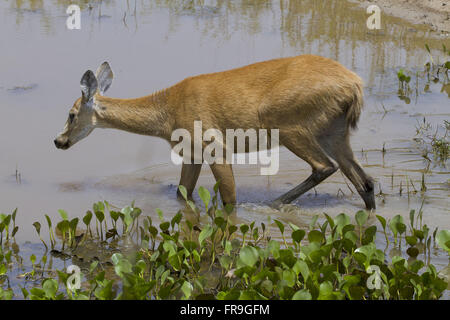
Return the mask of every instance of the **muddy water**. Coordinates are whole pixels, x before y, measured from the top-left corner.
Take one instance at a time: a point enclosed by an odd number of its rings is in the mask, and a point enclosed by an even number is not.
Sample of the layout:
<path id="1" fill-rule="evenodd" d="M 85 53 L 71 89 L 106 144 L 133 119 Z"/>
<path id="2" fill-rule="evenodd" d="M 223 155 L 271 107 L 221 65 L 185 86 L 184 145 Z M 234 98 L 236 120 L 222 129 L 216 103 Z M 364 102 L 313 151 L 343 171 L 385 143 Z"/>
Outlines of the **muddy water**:
<path id="1" fill-rule="evenodd" d="M 438 37 L 426 29 L 386 16 L 382 16 L 382 30 L 371 31 L 366 28 L 366 13 L 346 1 L 131 1 L 82 1 L 81 30 L 68 30 L 65 26 L 69 1 L 0 1 L 0 35 L 3 40 L 0 55 L 0 212 L 10 212 L 18 206 L 19 240 L 37 240 L 30 223 L 42 218 L 44 213 L 57 218 L 57 209 L 64 208 L 73 216 L 82 216 L 94 201 L 106 200 L 119 207 L 133 202 L 151 216 L 157 207 L 171 215 L 183 205 L 174 197 L 181 167 L 171 164 L 168 143 L 157 139 L 110 130 L 96 130 L 86 139 L 67 151 L 57 150 L 53 144 L 54 137 L 62 128 L 74 100 L 80 96 L 79 79 L 87 69 L 95 69 L 105 60 L 109 61 L 115 73 L 115 79 L 108 95 L 125 98 L 142 96 L 171 85 L 188 76 L 224 70 L 267 59 L 309 53 L 333 58 L 359 74 L 365 81 L 366 106 L 357 131 L 353 134 L 352 145 L 356 155 L 368 173 L 376 179 L 378 213 L 388 218 L 399 213 L 407 216 L 410 209 L 418 209 L 423 203 L 424 221 L 431 227 L 450 228 L 449 207 L 449 169 L 442 166 L 428 166 L 414 142 L 415 126 L 424 118 L 433 125 L 441 125 L 450 118 L 450 89 L 441 82 L 435 83 L 424 93 L 425 80 L 421 79 L 409 105 L 397 97 L 397 70 L 402 67 L 408 70 L 422 70 L 429 57 L 424 45 L 428 44 L 435 60 L 443 61 L 442 44 L 450 48 L 450 39 Z M 342 212 L 352 214 L 362 208 L 363 202 L 339 172 L 311 191 L 280 211 L 269 209 L 267 203 L 305 179 L 310 173 L 309 167 L 285 149 L 281 149 L 280 170 L 277 176 L 260 176 L 258 166 L 235 166 L 239 206 L 236 221 L 266 221 L 268 216 L 301 225 L 308 224 L 312 215 L 327 212 L 332 215 Z M 204 166 L 199 182 L 211 190 L 214 182 L 210 169 Z M 407 180 L 411 180 L 418 192 L 406 193 Z M 419 192 L 423 172 L 428 191 Z M 446 266 L 446 258 L 441 256 L 439 263 Z"/>

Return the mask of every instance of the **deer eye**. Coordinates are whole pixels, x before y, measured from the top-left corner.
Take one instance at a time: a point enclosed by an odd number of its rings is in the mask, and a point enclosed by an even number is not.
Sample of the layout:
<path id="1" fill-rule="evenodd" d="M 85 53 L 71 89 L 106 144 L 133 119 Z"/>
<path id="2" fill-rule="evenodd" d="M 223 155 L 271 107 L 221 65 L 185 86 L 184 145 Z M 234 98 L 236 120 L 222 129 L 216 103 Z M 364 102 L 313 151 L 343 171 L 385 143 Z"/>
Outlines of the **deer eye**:
<path id="1" fill-rule="evenodd" d="M 69 116 L 69 120 L 71 124 L 74 120 L 75 116 L 75 114 L 74 113 L 70 113 Z"/>

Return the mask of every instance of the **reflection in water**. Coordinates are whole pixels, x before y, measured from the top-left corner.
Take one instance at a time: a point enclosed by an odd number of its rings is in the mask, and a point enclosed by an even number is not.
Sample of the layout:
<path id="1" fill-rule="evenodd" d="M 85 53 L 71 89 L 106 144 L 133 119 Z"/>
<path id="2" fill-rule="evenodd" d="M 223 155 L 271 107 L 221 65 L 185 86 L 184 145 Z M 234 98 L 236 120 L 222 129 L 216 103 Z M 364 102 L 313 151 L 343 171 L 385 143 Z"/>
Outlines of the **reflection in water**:
<path id="1" fill-rule="evenodd" d="M 366 82 L 369 87 L 375 87 L 383 92 L 388 91 L 392 83 L 385 83 L 386 78 L 390 77 L 391 68 L 404 65 L 422 65 L 427 56 L 424 45 L 428 44 L 432 49 L 440 49 L 444 40 L 435 36 L 424 27 L 412 25 L 401 20 L 388 16 L 383 16 L 382 29 L 378 31 L 369 30 L 363 27 L 368 16 L 356 6 L 345 1 L 313 0 L 287 0 L 235 1 L 219 0 L 215 1 L 199 0 L 188 1 L 184 0 L 126 1 L 83 0 L 78 2 L 83 12 L 83 24 L 93 31 L 102 23 L 101 17 L 111 17 L 125 28 L 128 27 L 127 19 L 137 19 L 149 17 L 161 10 L 166 10 L 168 22 L 167 33 L 168 37 L 179 32 L 183 27 L 183 20 L 187 17 L 194 20 L 195 29 L 205 38 L 213 38 L 220 43 L 231 40 L 237 32 L 252 37 L 269 35 L 280 40 L 281 48 L 301 54 L 310 53 L 319 54 L 335 59 L 356 70 L 362 69 L 366 75 Z M 61 16 L 65 16 L 65 9 L 73 2 L 64 0 L 45 1 L 39 0 L 19 0 L 10 2 L 11 13 L 15 14 L 17 26 L 25 23 L 26 15 L 31 12 L 39 14 L 41 27 L 45 34 L 51 35 L 60 25 Z"/>

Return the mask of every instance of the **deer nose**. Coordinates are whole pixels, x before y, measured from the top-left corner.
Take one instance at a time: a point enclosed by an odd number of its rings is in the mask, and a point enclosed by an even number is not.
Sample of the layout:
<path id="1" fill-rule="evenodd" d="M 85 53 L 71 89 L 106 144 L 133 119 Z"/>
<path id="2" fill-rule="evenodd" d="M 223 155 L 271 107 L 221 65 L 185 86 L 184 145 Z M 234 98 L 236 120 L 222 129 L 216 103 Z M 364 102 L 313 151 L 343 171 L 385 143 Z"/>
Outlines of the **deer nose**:
<path id="1" fill-rule="evenodd" d="M 60 142 L 59 142 L 57 138 L 56 140 L 55 138 L 54 143 L 57 148 L 60 148 L 61 146 Z"/>
<path id="2" fill-rule="evenodd" d="M 67 149 L 69 147 L 69 143 L 68 139 L 66 139 L 56 138 L 54 141 L 55 146 L 59 149 Z"/>

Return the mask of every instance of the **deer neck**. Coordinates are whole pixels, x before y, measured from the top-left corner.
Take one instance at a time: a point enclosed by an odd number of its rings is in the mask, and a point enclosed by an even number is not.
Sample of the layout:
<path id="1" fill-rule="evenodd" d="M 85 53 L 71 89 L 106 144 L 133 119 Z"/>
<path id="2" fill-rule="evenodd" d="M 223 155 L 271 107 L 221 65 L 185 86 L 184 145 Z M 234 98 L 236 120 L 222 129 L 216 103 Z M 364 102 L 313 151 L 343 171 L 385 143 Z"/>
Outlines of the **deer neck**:
<path id="1" fill-rule="evenodd" d="M 171 135 L 172 127 L 171 119 L 168 106 L 168 90 L 164 90 L 145 97 L 134 99 L 119 99 L 106 97 L 97 95 L 95 101 L 95 108 L 97 127 L 106 128 L 113 128 L 138 134 L 154 136 L 160 137 L 169 140 Z"/>

